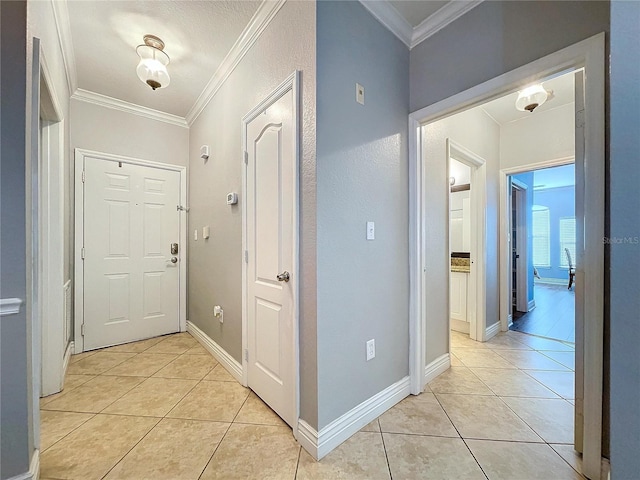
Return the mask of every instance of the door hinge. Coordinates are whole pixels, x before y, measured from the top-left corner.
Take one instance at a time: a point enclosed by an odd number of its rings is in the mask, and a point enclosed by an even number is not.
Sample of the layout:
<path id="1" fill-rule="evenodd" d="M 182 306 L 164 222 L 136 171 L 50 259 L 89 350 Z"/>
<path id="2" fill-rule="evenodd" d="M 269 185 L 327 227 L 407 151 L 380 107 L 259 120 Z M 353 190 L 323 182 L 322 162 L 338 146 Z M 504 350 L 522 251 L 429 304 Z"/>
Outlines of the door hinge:
<path id="1" fill-rule="evenodd" d="M 84 322 L 81 326 L 81 335 L 84 336 L 85 336 L 85 326 Z"/>
<path id="2" fill-rule="evenodd" d="M 576 112 L 575 117 L 575 127 L 578 128 L 583 128 L 585 125 L 585 110 L 581 110 Z"/>
<path id="3" fill-rule="evenodd" d="M 247 166 L 248 162 L 248 152 L 246 151 L 244 151 L 244 162 Z"/>
<path id="4" fill-rule="evenodd" d="M 83 169 L 82 174 L 82 183 L 85 183 L 85 172 Z"/>
<path id="5" fill-rule="evenodd" d="M 81 249 L 81 257 L 83 261 L 85 258 L 85 249 L 83 246 Z"/>
<path id="6" fill-rule="evenodd" d="M 248 263 L 248 250 L 245 250 L 244 255 L 245 263 Z"/>
<path id="7" fill-rule="evenodd" d="M 245 349 L 244 352 L 244 360 L 248 362 L 249 358 L 248 349 Z"/>

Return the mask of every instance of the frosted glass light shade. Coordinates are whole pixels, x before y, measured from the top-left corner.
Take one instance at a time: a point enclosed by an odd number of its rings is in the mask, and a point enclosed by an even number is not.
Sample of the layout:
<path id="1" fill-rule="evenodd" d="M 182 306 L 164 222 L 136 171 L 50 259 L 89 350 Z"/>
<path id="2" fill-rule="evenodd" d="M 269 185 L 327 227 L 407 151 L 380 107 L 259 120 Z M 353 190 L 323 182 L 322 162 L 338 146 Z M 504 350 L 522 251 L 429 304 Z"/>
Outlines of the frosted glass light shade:
<path id="1" fill-rule="evenodd" d="M 141 81 L 147 84 L 154 90 L 166 87 L 170 84 L 170 78 L 166 67 L 170 60 L 167 54 L 157 48 L 146 45 L 141 45 L 136 48 L 137 53 L 140 57 L 140 61 L 137 67 L 136 72 Z"/>
<path id="2" fill-rule="evenodd" d="M 526 88 L 518 93 L 518 95 L 515 106 L 520 111 L 526 111 L 533 112 L 534 109 L 544 104 L 548 97 L 548 93 L 540 83 Z"/>

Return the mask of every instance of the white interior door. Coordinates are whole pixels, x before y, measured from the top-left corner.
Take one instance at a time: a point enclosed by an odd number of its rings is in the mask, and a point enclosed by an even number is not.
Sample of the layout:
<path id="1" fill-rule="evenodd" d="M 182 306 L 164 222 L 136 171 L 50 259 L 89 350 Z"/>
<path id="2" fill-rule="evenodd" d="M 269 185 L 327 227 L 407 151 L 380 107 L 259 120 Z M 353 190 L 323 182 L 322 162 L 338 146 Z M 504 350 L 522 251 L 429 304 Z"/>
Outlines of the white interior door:
<path id="1" fill-rule="evenodd" d="M 180 239 L 180 218 L 176 206 L 180 204 L 180 172 L 98 158 L 85 158 L 84 209 L 84 351 L 128 342 L 179 331 L 180 251 L 172 253 L 171 249 Z"/>
<path id="2" fill-rule="evenodd" d="M 248 255 L 247 276 L 247 385 L 292 427 L 295 420 L 293 347 L 294 329 L 294 287 L 297 281 L 294 277 L 294 238 L 295 168 L 294 93 L 290 90 L 246 124 L 246 150 L 247 154 L 246 191 L 246 238 Z"/>

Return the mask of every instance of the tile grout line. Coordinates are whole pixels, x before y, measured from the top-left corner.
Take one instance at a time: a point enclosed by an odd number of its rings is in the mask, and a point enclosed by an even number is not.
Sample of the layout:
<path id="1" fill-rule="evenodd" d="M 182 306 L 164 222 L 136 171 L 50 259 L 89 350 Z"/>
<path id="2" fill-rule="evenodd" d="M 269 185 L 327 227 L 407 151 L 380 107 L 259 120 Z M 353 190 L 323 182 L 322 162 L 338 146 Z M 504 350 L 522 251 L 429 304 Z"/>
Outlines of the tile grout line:
<path id="1" fill-rule="evenodd" d="M 78 412 L 56 411 L 51 411 L 57 413 L 79 413 L 86 414 L 91 416 L 67 433 L 62 437 L 50 445 L 45 449 L 40 452 L 43 454 L 59 442 L 65 438 L 92 419 L 98 414 L 94 413 Z"/>
<path id="2" fill-rule="evenodd" d="M 293 480 L 296 480 L 297 479 L 300 462 L 301 457 L 302 453 L 302 448 L 298 442 L 298 455 L 296 465 L 296 469 L 294 475 Z"/>
<path id="3" fill-rule="evenodd" d="M 381 424 L 380 426 L 379 421 L 377 418 L 378 422 L 378 425 L 380 429 L 380 434 L 381 438 L 387 466 L 388 471 L 390 480 L 393 480 L 393 476 L 391 470 L 388 453 L 386 448 L 386 444 L 384 439 L 384 435 L 382 431 L 381 430 Z"/>

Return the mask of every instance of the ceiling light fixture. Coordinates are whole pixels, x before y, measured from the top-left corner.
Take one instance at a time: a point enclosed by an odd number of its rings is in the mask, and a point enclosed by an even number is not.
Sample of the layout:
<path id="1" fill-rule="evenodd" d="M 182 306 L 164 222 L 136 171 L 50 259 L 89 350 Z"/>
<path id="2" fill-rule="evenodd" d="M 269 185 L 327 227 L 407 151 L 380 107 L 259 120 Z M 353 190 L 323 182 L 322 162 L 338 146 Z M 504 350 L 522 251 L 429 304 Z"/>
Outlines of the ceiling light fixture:
<path id="1" fill-rule="evenodd" d="M 549 92 L 545 90 L 541 83 L 526 88 L 523 90 L 518 92 L 518 96 L 515 105 L 519 111 L 527 111 L 532 112 L 538 107 L 545 103 L 549 96 Z"/>
<path id="2" fill-rule="evenodd" d="M 154 90 L 168 86 L 170 82 L 170 78 L 166 67 L 170 61 L 169 57 L 163 50 L 165 46 L 164 42 L 159 38 L 153 35 L 145 35 L 143 38 L 145 44 L 137 46 L 136 51 L 140 59 L 137 67 L 136 72 L 141 81 L 147 84 Z"/>

